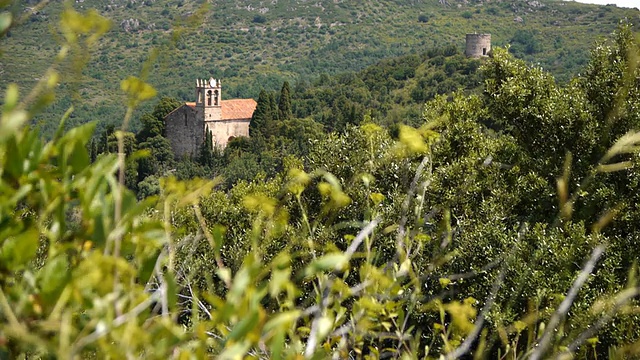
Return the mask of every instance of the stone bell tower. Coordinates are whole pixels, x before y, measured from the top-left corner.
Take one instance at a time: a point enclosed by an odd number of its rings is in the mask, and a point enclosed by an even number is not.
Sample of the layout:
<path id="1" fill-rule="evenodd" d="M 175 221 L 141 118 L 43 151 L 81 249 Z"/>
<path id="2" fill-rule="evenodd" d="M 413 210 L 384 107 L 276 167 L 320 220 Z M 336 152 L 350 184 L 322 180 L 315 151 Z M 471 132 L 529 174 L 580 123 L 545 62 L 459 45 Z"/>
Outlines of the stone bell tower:
<path id="1" fill-rule="evenodd" d="M 209 80 L 203 79 L 197 79 L 196 90 L 196 109 L 199 116 L 201 116 L 205 123 L 209 121 L 222 120 L 221 91 L 221 81 L 211 78 Z"/>

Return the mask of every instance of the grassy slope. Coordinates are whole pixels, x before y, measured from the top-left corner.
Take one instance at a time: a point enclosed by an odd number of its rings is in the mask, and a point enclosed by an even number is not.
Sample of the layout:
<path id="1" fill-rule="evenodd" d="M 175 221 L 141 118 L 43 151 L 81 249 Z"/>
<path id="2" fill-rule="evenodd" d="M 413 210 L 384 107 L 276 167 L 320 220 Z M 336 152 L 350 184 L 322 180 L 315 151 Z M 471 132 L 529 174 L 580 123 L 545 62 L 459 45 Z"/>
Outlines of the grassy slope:
<path id="1" fill-rule="evenodd" d="M 128 75 L 139 73 L 141 66 L 151 49 L 161 47 L 163 51 L 158 61 L 151 70 L 149 80 L 162 94 L 191 100 L 194 78 L 212 76 L 224 78 L 224 97 L 256 97 L 260 88 L 277 89 L 284 80 L 314 79 L 321 73 L 332 74 L 361 69 L 386 57 L 422 52 L 428 48 L 454 43 L 463 48 L 465 32 L 492 32 L 493 44 L 499 46 L 508 44 L 517 29 L 531 31 L 541 50 L 531 55 L 520 54 L 529 61 L 539 63 L 565 81 L 582 66 L 594 41 L 613 30 L 622 17 L 640 23 L 640 11 L 546 0 L 540 8 L 535 1 L 470 1 L 466 4 L 452 0 L 448 6 L 439 5 L 437 0 L 367 1 L 316 1 L 294 0 L 266 1 L 211 1 L 200 24 L 176 37 L 171 29 L 203 6 L 196 2 L 169 0 L 124 1 L 120 0 L 87 0 L 73 4 L 76 9 L 95 8 L 113 21 L 113 28 L 93 53 L 94 57 L 80 78 L 70 70 L 66 85 L 61 86 L 61 98 L 49 115 L 41 119 L 46 133 L 51 130 L 53 120 L 73 102 L 77 110 L 72 123 L 93 120 L 118 122 L 123 113 L 119 81 Z M 8 82 L 18 82 L 23 89 L 30 87 L 55 55 L 57 40 L 53 29 L 62 5 L 54 2 L 11 33 L 11 37 L 4 40 L 0 60 L 0 85 L 3 89 Z M 137 19 L 140 27 L 126 33 L 120 24 L 124 19 Z M 421 13 L 430 17 L 427 23 L 417 21 Z M 514 22 L 515 17 L 521 17 L 523 22 Z"/>

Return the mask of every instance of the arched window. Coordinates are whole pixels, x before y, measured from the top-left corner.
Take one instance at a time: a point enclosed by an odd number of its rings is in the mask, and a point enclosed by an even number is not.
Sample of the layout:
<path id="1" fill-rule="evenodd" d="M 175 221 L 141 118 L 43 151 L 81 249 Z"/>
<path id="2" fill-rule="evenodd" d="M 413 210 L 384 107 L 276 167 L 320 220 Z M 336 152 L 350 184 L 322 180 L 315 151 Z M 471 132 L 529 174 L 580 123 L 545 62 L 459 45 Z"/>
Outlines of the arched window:
<path id="1" fill-rule="evenodd" d="M 207 93 L 207 105 L 210 106 L 212 105 L 212 92 L 210 89 Z"/>
<path id="2" fill-rule="evenodd" d="M 217 90 L 215 90 L 214 93 L 214 105 L 217 106 L 219 105 L 219 94 Z"/>

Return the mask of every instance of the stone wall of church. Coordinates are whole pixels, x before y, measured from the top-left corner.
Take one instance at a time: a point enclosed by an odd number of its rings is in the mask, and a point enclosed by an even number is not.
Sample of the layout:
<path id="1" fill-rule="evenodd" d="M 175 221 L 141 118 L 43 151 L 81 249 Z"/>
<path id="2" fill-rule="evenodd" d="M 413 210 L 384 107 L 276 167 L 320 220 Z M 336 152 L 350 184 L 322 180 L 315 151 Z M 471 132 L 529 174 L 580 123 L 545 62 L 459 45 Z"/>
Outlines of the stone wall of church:
<path id="1" fill-rule="evenodd" d="M 211 130 L 213 137 L 213 145 L 222 148 L 224 148 L 232 137 L 244 136 L 249 138 L 249 127 L 250 119 L 242 119 L 238 120 L 222 120 L 205 122 L 206 126 Z"/>
<path id="2" fill-rule="evenodd" d="M 198 151 L 203 141 L 204 136 L 203 132 L 204 126 L 203 122 L 197 115 L 197 111 L 186 105 L 184 105 L 175 110 L 166 117 L 165 124 L 165 132 L 177 160 L 185 156 L 193 157 L 197 156 Z"/>

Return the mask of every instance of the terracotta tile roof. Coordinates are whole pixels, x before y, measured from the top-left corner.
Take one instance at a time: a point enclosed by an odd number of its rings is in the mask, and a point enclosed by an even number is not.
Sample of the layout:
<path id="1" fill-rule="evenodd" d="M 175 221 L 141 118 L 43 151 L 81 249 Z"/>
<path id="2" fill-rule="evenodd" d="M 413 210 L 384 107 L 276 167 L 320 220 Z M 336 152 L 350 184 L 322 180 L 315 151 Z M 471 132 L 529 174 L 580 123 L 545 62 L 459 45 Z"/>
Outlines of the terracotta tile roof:
<path id="1" fill-rule="evenodd" d="M 231 100 L 221 100 L 222 114 L 222 120 L 245 119 L 250 119 L 257 105 L 256 101 L 252 99 L 235 99 Z"/>
<path id="2" fill-rule="evenodd" d="M 186 105 L 192 108 L 195 108 L 196 104 L 196 102 L 185 102 L 185 106 Z"/>

